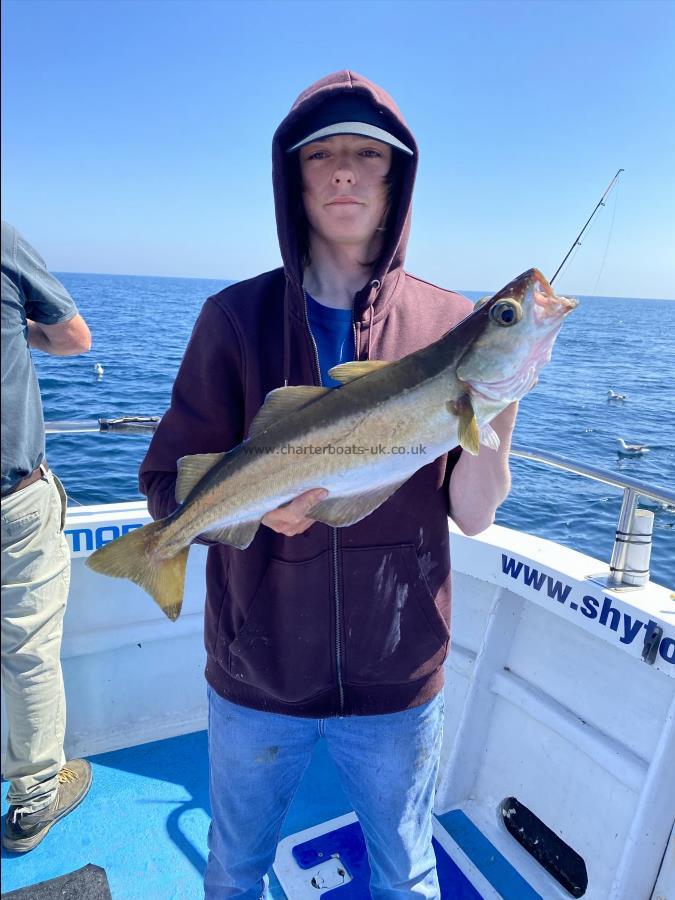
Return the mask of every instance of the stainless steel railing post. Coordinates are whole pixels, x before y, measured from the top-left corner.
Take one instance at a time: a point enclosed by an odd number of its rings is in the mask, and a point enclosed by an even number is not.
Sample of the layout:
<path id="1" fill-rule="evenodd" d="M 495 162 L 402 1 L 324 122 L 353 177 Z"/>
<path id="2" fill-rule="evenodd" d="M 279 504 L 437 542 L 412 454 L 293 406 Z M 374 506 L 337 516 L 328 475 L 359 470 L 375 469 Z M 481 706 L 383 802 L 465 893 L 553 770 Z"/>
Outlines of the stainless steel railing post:
<path id="1" fill-rule="evenodd" d="M 628 547 L 628 541 L 634 514 L 637 507 L 638 493 L 630 488 L 624 488 L 623 499 L 618 521 L 615 540 L 609 567 L 610 571 L 608 581 L 609 586 L 616 586 L 622 583 L 626 562 Z"/>
<path id="2" fill-rule="evenodd" d="M 664 509 L 671 511 L 675 508 L 675 492 L 672 488 L 655 487 L 632 478 L 582 463 L 574 462 L 549 452 L 513 445 L 510 452 L 511 456 L 543 464 L 564 471 L 591 479 L 623 490 L 623 500 L 617 527 L 617 532 L 607 577 L 591 579 L 615 589 L 641 586 L 634 579 L 628 583 L 624 580 L 629 557 L 630 533 L 635 530 L 635 519 L 638 497 L 655 501 Z M 637 541 L 633 537 L 633 544 L 645 543 L 645 539 L 641 536 Z M 641 571 L 633 571 L 634 576 L 645 574 Z M 641 568 L 648 569 L 648 563 Z"/>

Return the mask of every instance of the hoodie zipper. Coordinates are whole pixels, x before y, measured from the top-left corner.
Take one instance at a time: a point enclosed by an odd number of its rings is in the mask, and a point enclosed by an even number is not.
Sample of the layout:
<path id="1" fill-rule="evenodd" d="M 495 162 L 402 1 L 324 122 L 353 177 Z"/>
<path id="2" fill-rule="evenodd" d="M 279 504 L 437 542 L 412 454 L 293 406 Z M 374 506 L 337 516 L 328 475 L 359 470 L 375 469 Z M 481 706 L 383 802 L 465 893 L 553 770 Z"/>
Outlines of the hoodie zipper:
<path id="1" fill-rule="evenodd" d="M 342 677 L 342 641 L 341 637 L 342 623 L 342 606 L 339 588 L 338 545 L 338 539 L 337 528 L 331 526 L 331 549 L 335 603 L 335 647 L 336 673 L 340 704 L 340 713 L 344 713 L 344 689 Z M 317 346 L 309 322 L 307 292 L 303 289 L 305 320 L 307 328 L 313 347 L 318 385 L 322 385 L 321 373 Z"/>
<path id="2" fill-rule="evenodd" d="M 331 545 L 333 569 L 333 578 L 335 602 L 335 646 L 336 672 L 340 703 L 340 713 L 344 713 L 344 687 L 342 677 L 342 631 L 343 605 L 340 591 L 338 545 L 338 529 L 331 526 Z M 313 347 L 316 370 L 319 385 L 322 385 L 321 373 L 317 346 L 309 322 L 307 292 L 303 289 L 305 321 Z M 354 348 L 353 359 L 358 359 L 358 344 L 357 333 L 352 311 L 352 328 Z M 376 279 L 371 282 L 371 287 L 377 295 L 382 283 Z M 372 329 L 372 320 L 370 326 Z"/>

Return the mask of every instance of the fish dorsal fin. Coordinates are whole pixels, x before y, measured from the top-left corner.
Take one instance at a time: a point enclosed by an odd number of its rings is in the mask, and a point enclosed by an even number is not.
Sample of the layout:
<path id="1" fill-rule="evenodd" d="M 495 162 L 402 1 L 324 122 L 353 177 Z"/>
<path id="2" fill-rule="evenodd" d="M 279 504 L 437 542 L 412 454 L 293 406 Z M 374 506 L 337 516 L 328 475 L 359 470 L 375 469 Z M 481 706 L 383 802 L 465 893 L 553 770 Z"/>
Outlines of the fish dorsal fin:
<path id="1" fill-rule="evenodd" d="M 345 384 L 376 371 L 390 364 L 388 361 L 374 360 L 365 360 L 361 361 L 354 361 L 343 363 L 333 367 L 328 371 L 328 375 L 335 380 Z"/>
<path id="2" fill-rule="evenodd" d="M 466 394 L 453 401 L 449 401 L 446 405 L 448 411 L 459 419 L 458 427 L 459 441 L 460 446 L 473 455 L 477 455 L 480 447 L 480 431 L 476 419 L 470 397 Z"/>
<path id="3" fill-rule="evenodd" d="M 255 536 L 260 524 L 260 520 L 255 520 L 208 531 L 203 533 L 203 536 L 208 539 L 233 546 L 239 549 L 246 549 L 250 544 Z"/>
<path id="4" fill-rule="evenodd" d="M 364 518 L 375 510 L 390 497 L 393 493 L 407 481 L 409 475 L 404 480 L 382 486 L 381 485 L 371 491 L 348 497 L 327 498 L 321 501 L 310 509 L 307 514 L 308 517 L 334 527 L 348 526 L 357 522 Z"/>
<path id="5" fill-rule="evenodd" d="M 178 460 L 177 467 L 178 471 L 175 492 L 175 496 L 178 503 L 183 503 L 197 483 L 216 465 L 221 461 L 226 454 L 223 452 L 219 453 L 196 454 L 182 457 Z"/>
<path id="6" fill-rule="evenodd" d="M 249 438 L 256 436 L 272 425 L 306 405 L 330 392 L 331 388 L 303 385 L 277 388 L 268 393 L 263 404 L 252 421 L 249 430 Z"/>

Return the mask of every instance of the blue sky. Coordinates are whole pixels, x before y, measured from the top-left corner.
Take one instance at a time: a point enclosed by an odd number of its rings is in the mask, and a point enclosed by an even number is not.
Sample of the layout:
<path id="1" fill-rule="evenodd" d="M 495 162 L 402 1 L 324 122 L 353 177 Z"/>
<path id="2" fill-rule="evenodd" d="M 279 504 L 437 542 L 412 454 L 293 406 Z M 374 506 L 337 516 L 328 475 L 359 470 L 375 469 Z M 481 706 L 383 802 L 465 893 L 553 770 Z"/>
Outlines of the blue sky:
<path id="1" fill-rule="evenodd" d="M 675 4 L 669 0 L 444 2 L 344 2 L 128 0 L 5 0 L 3 7 L 3 214 L 34 244 L 54 270 L 242 279 L 279 265 L 271 189 L 270 143 L 276 126 L 302 88 L 329 72 L 349 67 L 381 84 L 394 96 L 419 142 L 421 155 L 407 268 L 424 278 L 455 289 L 492 291 L 532 265 L 552 274 L 619 166 L 627 170 L 557 288 L 572 293 L 641 297 L 675 297 Z"/>

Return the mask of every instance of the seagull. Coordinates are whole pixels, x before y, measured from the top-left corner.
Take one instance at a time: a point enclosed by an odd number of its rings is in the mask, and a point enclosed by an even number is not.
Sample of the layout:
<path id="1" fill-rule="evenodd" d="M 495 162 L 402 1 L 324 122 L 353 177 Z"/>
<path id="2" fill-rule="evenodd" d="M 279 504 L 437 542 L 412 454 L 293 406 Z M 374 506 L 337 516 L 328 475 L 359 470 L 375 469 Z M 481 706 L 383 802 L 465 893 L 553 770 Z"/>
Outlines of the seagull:
<path id="1" fill-rule="evenodd" d="M 98 362 L 94 364 L 93 370 L 96 375 L 100 377 L 104 375 L 104 369 L 102 365 Z"/>
<path id="2" fill-rule="evenodd" d="M 637 456 L 649 452 L 649 446 L 638 444 L 628 444 L 621 438 L 617 438 L 617 443 L 620 447 L 617 451 L 618 455 L 631 456 Z"/>
<path id="3" fill-rule="evenodd" d="M 627 399 L 626 395 L 624 394 L 617 393 L 610 389 L 608 392 L 608 400 L 623 401 Z"/>

